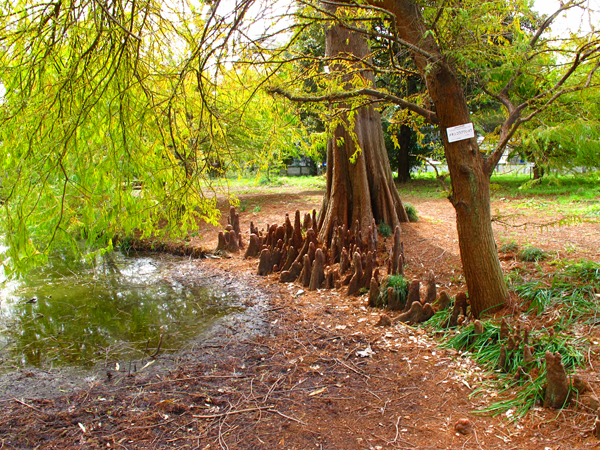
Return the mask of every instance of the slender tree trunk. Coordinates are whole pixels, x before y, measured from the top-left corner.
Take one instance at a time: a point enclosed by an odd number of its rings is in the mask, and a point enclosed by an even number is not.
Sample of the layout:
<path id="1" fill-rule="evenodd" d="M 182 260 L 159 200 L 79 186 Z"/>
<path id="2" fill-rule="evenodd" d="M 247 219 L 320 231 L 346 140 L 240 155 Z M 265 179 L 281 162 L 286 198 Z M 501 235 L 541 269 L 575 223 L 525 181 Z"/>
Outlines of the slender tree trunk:
<path id="1" fill-rule="evenodd" d="M 401 222 L 408 222 L 408 218 L 394 184 L 390 165 L 386 150 L 380 115 L 372 106 L 366 106 L 354 111 L 352 122 L 346 114 L 344 118 L 345 126 L 339 125 L 327 145 L 327 186 L 319 217 L 319 239 L 324 242 L 329 242 L 334 226 L 346 225 L 350 228 L 358 219 L 362 230 L 366 230 L 372 223 L 373 217 L 378 223 L 384 222 L 394 228 Z M 326 31 L 326 56 L 355 55 L 359 60 L 368 57 L 369 50 L 365 37 L 357 33 L 351 32 L 335 24 Z M 361 74 L 366 80 L 375 81 L 372 73 L 365 70 Z M 334 11 L 336 7 L 324 4 L 325 8 Z M 361 149 L 357 153 L 356 141 Z"/>
<path id="2" fill-rule="evenodd" d="M 410 143 L 412 131 L 410 127 L 406 125 L 402 125 L 400 128 L 400 132 L 398 138 L 399 149 L 398 150 L 398 166 L 397 164 L 398 180 L 401 183 L 406 183 L 411 179 L 410 172 L 410 164 L 409 160 L 410 152 Z"/>
<path id="3" fill-rule="evenodd" d="M 497 253 L 491 221 L 490 191 L 489 187 L 492 168 L 488 168 L 474 138 L 448 143 L 446 128 L 470 123 L 469 111 L 463 89 L 448 63 L 443 58 L 435 40 L 431 34 L 427 35 L 422 16 L 414 0 L 372 0 L 373 4 L 389 11 L 395 14 L 398 34 L 401 38 L 433 55 L 435 60 L 427 60 L 422 54 L 414 53 L 413 57 L 424 80 L 440 121 L 440 131 L 443 141 L 451 179 L 452 191 L 450 199 L 456 211 L 457 228 L 464 275 L 467 285 L 472 311 L 475 317 L 495 311 L 506 304 L 508 292 Z"/>

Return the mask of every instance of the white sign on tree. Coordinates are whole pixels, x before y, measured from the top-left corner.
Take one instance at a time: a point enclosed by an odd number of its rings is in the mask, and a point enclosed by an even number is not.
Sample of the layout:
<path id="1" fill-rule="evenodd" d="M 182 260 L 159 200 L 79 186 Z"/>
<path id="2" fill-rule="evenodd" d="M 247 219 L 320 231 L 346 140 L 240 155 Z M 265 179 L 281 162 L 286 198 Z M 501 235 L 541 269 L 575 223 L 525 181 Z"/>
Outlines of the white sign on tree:
<path id="1" fill-rule="evenodd" d="M 473 123 L 468 123 L 466 124 L 460 125 L 453 127 L 447 128 L 448 142 L 450 143 L 471 138 L 475 137 Z"/>

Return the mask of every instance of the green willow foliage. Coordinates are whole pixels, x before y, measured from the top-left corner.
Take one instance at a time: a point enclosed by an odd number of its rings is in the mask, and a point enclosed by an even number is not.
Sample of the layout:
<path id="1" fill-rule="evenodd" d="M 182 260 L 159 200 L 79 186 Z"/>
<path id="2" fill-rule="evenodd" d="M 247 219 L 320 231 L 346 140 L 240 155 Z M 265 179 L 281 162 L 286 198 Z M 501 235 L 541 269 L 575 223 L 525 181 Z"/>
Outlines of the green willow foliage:
<path id="1" fill-rule="evenodd" d="M 134 233 L 176 236 L 193 227 L 198 219 L 217 222 L 216 195 L 224 190 L 223 182 L 212 176 L 241 161 L 266 160 L 265 152 L 276 157 L 278 151 L 293 149 L 291 132 L 277 133 L 293 120 L 265 94 L 256 94 L 255 82 L 260 79 L 259 70 L 247 65 L 238 67 L 231 55 L 231 40 L 252 1 L 244 1 L 226 16 L 217 14 L 218 1 L 199 10 L 196 3 L 126 0 L 103 2 L 95 0 L 58 0 L 54 3 L 29 0 L 16 0 L 0 5 L 0 82 L 6 92 L 0 102 L 0 231 L 8 248 L 3 263 L 10 270 L 22 270 L 44 261 L 48 251 L 55 247 L 94 255 L 93 249 L 111 249 L 115 235 L 125 236 Z"/>
<path id="2" fill-rule="evenodd" d="M 553 107 L 520 131 L 515 147 L 515 151 L 521 154 L 539 167 L 563 170 L 568 170 L 574 167 L 582 167 L 596 170 L 600 168 L 600 89 L 596 87 L 583 92 L 578 92 L 561 97 Z"/>

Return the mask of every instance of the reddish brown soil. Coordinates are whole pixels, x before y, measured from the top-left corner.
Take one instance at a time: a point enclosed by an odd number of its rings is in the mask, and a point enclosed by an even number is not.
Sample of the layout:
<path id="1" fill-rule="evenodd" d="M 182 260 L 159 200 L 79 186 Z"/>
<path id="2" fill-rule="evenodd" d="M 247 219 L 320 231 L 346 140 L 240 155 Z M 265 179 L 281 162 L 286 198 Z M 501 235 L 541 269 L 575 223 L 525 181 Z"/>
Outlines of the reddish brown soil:
<path id="1" fill-rule="evenodd" d="M 241 449 L 559 449 L 600 448 L 591 432 L 596 414 L 574 404 L 560 411 L 538 408 L 514 423 L 503 417 L 484 417 L 472 414 L 498 394 L 469 397 L 485 374 L 466 356 L 444 349 L 422 329 L 399 324 L 384 328 L 375 326 L 382 311 L 367 308 L 364 297 L 347 297 L 340 291 L 305 292 L 299 286 L 277 284 L 277 276 L 257 277 L 255 260 L 247 261 L 236 255 L 230 258 L 198 260 L 198 270 L 254 285 L 268 294 L 263 330 L 246 335 L 243 322 L 236 322 L 217 338 L 171 360 L 162 361 L 162 370 L 128 376 L 125 371 L 89 383 L 89 387 L 42 398 L 5 398 L 0 413 L 0 448 Z M 408 262 L 407 277 L 423 279 L 428 270 L 434 270 L 440 290 L 447 289 L 452 294 L 464 289 L 452 207 L 446 200 L 424 200 L 415 197 L 408 199 L 417 207 L 422 220 L 402 227 Z M 509 239 L 522 244 L 531 243 L 564 258 L 599 260 L 599 223 L 581 223 L 576 225 L 547 228 L 509 228 L 495 224 L 499 242 Z M 251 219 L 261 228 L 273 222 L 282 223 L 286 212 L 309 211 L 320 206 L 321 191 L 272 193 L 267 189 L 260 193 L 243 195 L 247 211 L 241 213 L 242 230 L 248 230 Z M 600 384 L 593 367 L 600 367 L 596 344 L 590 350 L 589 368 L 581 374 L 599 394 Z M 204 226 L 193 244 L 208 249 L 215 248 L 217 227 Z M 513 255 L 502 255 L 504 269 L 534 270 L 532 265 L 518 261 Z M 455 431 L 455 423 L 468 418 L 473 432 L 463 435 Z M 493 207 L 509 212 L 510 202 L 497 202 Z M 546 219 L 536 212 L 525 220 L 542 222 Z M 594 340 L 598 330 L 591 326 L 586 331 Z"/>

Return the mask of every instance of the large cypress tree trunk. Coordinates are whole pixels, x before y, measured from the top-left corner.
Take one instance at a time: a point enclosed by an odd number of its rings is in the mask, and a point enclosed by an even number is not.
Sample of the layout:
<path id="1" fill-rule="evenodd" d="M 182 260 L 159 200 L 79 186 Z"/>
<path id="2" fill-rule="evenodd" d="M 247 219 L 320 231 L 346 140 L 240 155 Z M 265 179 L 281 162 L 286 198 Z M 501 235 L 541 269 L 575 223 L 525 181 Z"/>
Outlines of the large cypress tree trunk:
<path id="1" fill-rule="evenodd" d="M 385 146 L 380 115 L 372 106 L 364 106 L 354 112 L 352 122 L 347 115 L 343 119 L 346 126 L 339 125 L 327 145 L 327 186 L 319 217 L 319 240 L 329 243 L 334 226 L 346 225 L 350 228 L 358 219 L 362 230 L 366 230 L 372 223 L 373 218 L 379 223 L 384 222 L 394 228 L 401 222 L 407 222 L 408 218 L 394 184 L 390 165 Z M 346 29 L 336 24 L 328 29 L 326 35 L 326 56 L 353 55 L 359 60 L 368 57 L 369 49 L 364 36 Z M 372 72 L 363 69 L 362 76 L 373 84 L 374 80 Z M 327 9 L 335 11 L 335 6 L 324 5 Z M 361 149 L 358 153 L 354 138 Z"/>
<path id="2" fill-rule="evenodd" d="M 475 138 L 449 143 L 447 137 L 447 128 L 471 122 L 464 90 L 448 64 L 443 57 L 432 34 L 427 34 L 423 19 L 414 0 L 372 0 L 373 4 L 392 12 L 396 17 L 397 30 L 400 37 L 406 41 L 421 48 L 434 57 L 435 61 L 427 60 L 422 54 L 414 53 L 413 58 L 426 85 L 440 122 L 440 129 L 451 178 L 452 192 L 450 199 L 456 211 L 457 228 L 463 269 L 473 314 L 477 317 L 501 308 L 507 302 L 508 292 L 497 253 L 491 221 L 490 191 L 489 187 L 492 168 L 487 166 Z"/>

